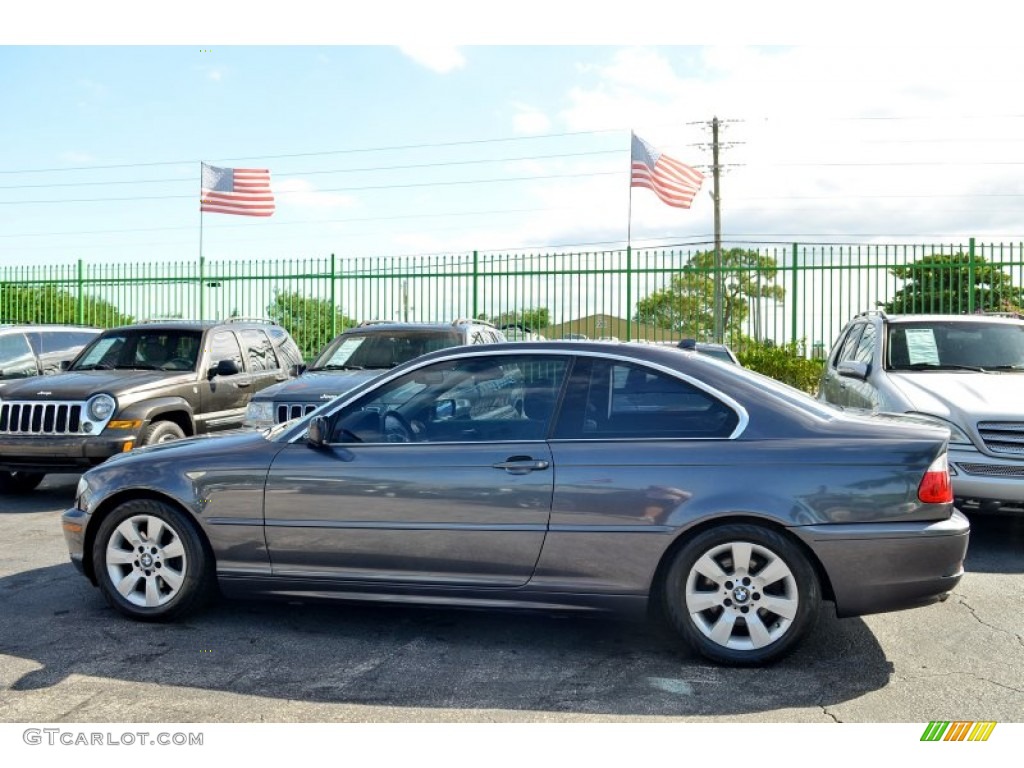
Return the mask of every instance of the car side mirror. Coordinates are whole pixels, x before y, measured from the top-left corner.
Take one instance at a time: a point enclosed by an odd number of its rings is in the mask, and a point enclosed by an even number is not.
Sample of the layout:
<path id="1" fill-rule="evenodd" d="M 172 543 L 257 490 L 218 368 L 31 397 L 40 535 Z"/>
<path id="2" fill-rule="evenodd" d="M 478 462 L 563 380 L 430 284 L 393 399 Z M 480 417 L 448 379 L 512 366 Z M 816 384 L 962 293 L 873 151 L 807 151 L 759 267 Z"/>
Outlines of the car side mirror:
<path id="1" fill-rule="evenodd" d="M 307 368 L 306 364 L 295 364 L 290 367 L 289 372 L 290 376 L 297 377 L 301 375 L 305 372 Z"/>
<path id="2" fill-rule="evenodd" d="M 327 444 L 327 438 L 329 431 L 329 424 L 327 418 L 323 416 L 318 416 L 312 419 L 307 429 L 307 441 L 310 446 L 316 448 L 324 448 Z"/>
<path id="3" fill-rule="evenodd" d="M 837 366 L 837 373 L 841 376 L 848 378 L 858 379 L 863 381 L 867 379 L 870 370 L 870 366 L 867 362 L 848 360 L 840 362 Z"/>
<path id="4" fill-rule="evenodd" d="M 69 370 L 72 362 L 71 360 L 62 360 L 59 364 L 60 370 L 65 371 Z"/>
<path id="5" fill-rule="evenodd" d="M 230 376 L 240 373 L 240 369 L 238 365 L 234 360 L 229 359 L 225 359 L 217 362 L 216 366 L 210 369 L 209 377 L 212 378 L 215 376 Z"/>

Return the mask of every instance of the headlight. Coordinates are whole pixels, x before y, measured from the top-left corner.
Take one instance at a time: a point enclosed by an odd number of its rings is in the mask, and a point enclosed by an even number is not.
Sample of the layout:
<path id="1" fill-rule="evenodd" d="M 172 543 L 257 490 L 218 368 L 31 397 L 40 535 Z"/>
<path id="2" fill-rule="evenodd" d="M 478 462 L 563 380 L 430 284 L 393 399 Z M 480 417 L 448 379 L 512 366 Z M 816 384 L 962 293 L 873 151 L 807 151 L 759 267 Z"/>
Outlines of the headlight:
<path id="1" fill-rule="evenodd" d="M 913 412 L 910 412 L 905 415 L 915 420 L 933 424 L 950 430 L 950 444 L 972 445 L 972 441 L 962 429 L 952 422 L 942 418 L 933 415 Z"/>
<path id="2" fill-rule="evenodd" d="M 251 401 L 248 405 L 244 422 L 244 426 L 251 427 L 262 428 L 273 426 L 274 422 L 274 406 L 272 401 Z"/>
<path id="3" fill-rule="evenodd" d="M 111 396 L 107 394 L 99 394 L 90 399 L 87 404 L 87 413 L 90 419 L 101 422 L 105 421 L 111 417 L 116 409 L 116 400 Z"/>

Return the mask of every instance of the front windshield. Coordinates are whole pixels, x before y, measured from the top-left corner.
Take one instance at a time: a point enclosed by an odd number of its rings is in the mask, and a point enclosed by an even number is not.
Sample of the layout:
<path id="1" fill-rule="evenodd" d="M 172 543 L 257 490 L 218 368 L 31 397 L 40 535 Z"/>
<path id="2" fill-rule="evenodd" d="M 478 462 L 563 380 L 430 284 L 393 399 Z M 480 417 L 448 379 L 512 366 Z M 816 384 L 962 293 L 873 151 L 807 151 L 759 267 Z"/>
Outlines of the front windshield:
<path id="1" fill-rule="evenodd" d="M 406 331 L 397 330 L 388 332 L 375 331 L 371 333 L 342 335 L 328 346 L 308 370 L 338 370 L 381 369 L 391 368 L 427 353 L 459 345 L 459 335 L 453 331 Z"/>
<path id="2" fill-rule="evenodd" d="M 894 371 L 961 370 L 988 371 L 1024 371 L 1024 323 L 971 322 L 936 320 L 936 321 L 893 324 L 889 327 L 887 350 L 886 369 Z"/>
<path id="3" fill-rule="evenodd" d="M 107 333 L 98 337 L 80 353 L 69 368 L 74 371 L 95 370 L 144 370 L 189 371 L 195 370 L 201 346 L 201 333 L 197 331 L 147 329 L 143 328 Z"/>

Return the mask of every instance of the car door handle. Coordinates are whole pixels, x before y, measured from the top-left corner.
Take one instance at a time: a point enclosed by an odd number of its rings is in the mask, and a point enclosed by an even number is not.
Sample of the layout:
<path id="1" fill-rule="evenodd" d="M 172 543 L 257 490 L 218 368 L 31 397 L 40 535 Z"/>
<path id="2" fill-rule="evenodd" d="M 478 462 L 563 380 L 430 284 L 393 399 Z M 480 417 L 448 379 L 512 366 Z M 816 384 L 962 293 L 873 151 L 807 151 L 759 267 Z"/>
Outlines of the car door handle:
<path id="1" fill-rule="evenodd" d="M 496 469 L 502 469 L 512 474 L 525 474 L 533 471 L 542 470 L 549 468 L 550 462 L 543 460 L 536 460 L 531 457 L 525 456 L 514 456 L 505 461 L 492 464 L 492 467 Z"/>

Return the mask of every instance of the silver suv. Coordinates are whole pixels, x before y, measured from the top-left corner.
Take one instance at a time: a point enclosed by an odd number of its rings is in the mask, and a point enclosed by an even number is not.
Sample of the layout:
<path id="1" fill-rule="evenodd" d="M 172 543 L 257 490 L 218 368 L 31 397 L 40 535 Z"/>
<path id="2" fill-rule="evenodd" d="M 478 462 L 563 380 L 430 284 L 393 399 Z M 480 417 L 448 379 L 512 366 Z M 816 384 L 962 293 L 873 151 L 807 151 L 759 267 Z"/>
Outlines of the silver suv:
<path id="1" fill-rule="evenodd" d="M 819 399 L 846 408 L 906 414 L 913 418 L 940 424 L 950 430 L 950 466 L 957 506 L 968 511 L 1024 513 L 1024 319 L 1014 316 L 984 315 L 888 315 L 877 310 L 859 314 L 845 327 L 828 357 L 819 388 Z"/>
<path id="2" fill-rule="evenodd" d="M 62 364 L 70 362 L 80 350 L 100 333 L 102 329 L 83 326 L 51 325 L 11 325 L 0 324 L 0 380 L 23 378 L 57 373 L 62 370 Z"/>
<path id="3" fill-rule="evenodd" d="M 298 379 L 270 387 L 254 396 L 248 406 L 244 426 L 262 428 L 303 416 L 328 401 L 391 368 L 429 352 L 456 346 L 506 342 L 505 334 L 486 321 L 458 319 L 451 323 L 439 322 L 426 323 L 416 322 L 367 321 L 342 333 L 326 346 L 315 360 Z"/>

